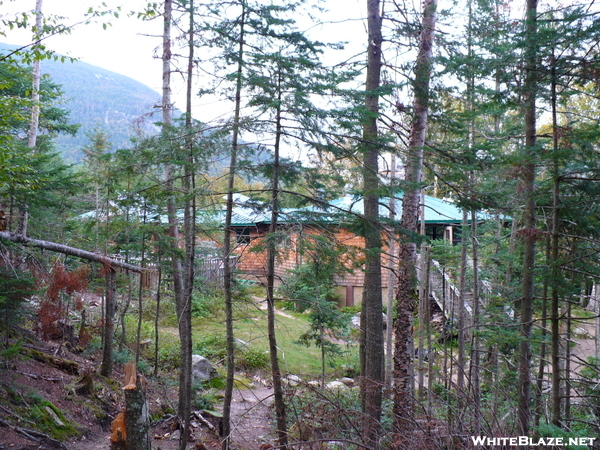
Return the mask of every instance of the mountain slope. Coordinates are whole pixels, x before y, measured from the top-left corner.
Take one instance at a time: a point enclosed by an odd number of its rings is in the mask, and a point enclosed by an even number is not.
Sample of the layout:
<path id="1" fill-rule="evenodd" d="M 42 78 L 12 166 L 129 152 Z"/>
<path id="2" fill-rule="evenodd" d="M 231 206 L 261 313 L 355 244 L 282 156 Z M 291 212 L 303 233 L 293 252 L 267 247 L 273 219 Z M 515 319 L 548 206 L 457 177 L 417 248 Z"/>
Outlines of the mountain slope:
<path id="1" fill-rule="evenodd" d="M 82 124 L 76 137 L 59 136 L 56 143 L 59 151 L 71 162 L 79 162 L 83 156 L 81 148 L 89 142 L 87 134 L 95 130 L 105 131 L 109 136 L 114 149 L 132 147 L 130 140 L 138 129 L 146 133 L 155 133 L 158 129 L 153 123 L 160 120 L 160 112 L 157 107 L 160 103 L 160 94 L 143 84 L 128 77 L 80 61 L 66 62 L 44 60 L 41 65 L 43 73 L 49 75 L 53 81 L 63 86 L 65 101 L 64 108 L 70 111 L 70 122 Z M 0 43 L 0 52 L 18 47 Z"/>

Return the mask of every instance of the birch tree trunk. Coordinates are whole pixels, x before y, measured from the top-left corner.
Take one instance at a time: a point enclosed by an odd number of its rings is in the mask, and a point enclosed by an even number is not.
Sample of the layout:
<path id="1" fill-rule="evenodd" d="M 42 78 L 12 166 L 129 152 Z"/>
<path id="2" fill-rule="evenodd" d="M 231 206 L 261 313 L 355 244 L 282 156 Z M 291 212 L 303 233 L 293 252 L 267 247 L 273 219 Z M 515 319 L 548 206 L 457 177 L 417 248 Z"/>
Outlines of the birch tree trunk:
<path id="1" fill-rule="evenodd" d="M 106 283 L 104 308 L 103 345 L 103 355 L 100 372 L 102 376 L 109 378 L 112 376 L 113 366 L 113 353 L 114 331 L 114 319 L 116 308 L 116 271 L 109 265 L 106 269 L 105 279 Z"/>
<path id="2" fill-rule="evenodd" d="M 41 70 L 41 59 L 35 58 L 33 63 L 32 82 L 32 105 L 30 125 L 28 135 L 28 146 L 33 149 L 36 146 L 40 112 L 40 92 Z M 34 35 L 34 41 L 38 41 L 41 37 L 41 32 L 43 24 L 43 17 L 42 8 L 43 0 L 36 0 L 35 12 L 36 16 L 35 25 L 36 29 Z"/>
<path id="3" fill-rule="evenodd" d="M 31 98 L 32 102 L 31 115 L 28 133 L 28 147 L 32 149 L 36 147 L 40 113 L 40 91 L 41 69 L 41 62 L 39 58 L 34 58 L 32 74 L 32 87 Z M 35 30 L 33 38 L 35 44 L 41 37 L 41 32 L 43 24 L 43 17 L 42 8 L 43 0 L 36 0 L 35 13 L 36 17 L 35 22 Z M 23 205 L 20 212 L 18 233 L 27 236 L 28 232 L 29 212 L 28 205 Z"/>
<path id="4" fill-rule="evenodd" d="M 138 266 L 126 263 L 122 261 L 113 259 L 103 254 L 91 252 L 77 248 L 49 241 L 35 239 L 6 231 L 0 231 L 0 240 L 5 240 L 11 242 L 16 243 L 60 253 L 113 267 L 117 267 L 138 273 L 141 273 L 144 269 Z"/>

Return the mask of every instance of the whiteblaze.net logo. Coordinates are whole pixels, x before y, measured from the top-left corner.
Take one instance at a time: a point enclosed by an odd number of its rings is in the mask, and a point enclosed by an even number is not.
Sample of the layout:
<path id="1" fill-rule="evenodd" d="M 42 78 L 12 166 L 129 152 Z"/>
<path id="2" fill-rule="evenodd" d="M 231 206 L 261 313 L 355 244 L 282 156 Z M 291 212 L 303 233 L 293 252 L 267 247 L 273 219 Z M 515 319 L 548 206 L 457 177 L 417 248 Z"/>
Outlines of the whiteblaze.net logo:
<path id="1" fill-rule="evenodd" d="M 587 437 L 568 438 L 558 437 L 546 437 L 534 438 L 526 436 L 505 437 L 470 436 L 474 446 L 507 446 L 540 447 L 553 446 L 557 447 L 568 446 L 585 446 L 592 447 L 597 438 Z"/>

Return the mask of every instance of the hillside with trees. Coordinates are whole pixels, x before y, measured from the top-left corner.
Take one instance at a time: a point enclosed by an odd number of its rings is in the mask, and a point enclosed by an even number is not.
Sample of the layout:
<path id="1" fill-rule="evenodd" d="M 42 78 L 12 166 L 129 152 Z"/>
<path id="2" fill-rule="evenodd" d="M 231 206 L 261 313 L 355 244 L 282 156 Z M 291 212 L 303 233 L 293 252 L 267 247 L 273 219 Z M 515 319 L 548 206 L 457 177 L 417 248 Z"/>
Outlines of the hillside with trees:
<path id="1" fill-rule="evenodd" d="M 155 107 L 160 101 L 160 94 L 139 82 L 130 78 L 102 68 L 79 61 L 64 60 L 59 56 L 58 60 L 50 59 L 45 61 L 42 67 L 42 73 L 50 77 L 54 83 L 60 85 L 63 93 L 61 107 L 69 112 L 69 123 L 80 127 L 75 135 L 60 135 L 55 138 L 54 143 L 57 149 L 67 162 L 80 163 L 85 154 L 80 150 L 89 143 L 89 135 L 95 132 L 105 132 L 109 137 L 114 149 L 133 147 L 132 139 L 139 136 L 156 134 L 159 129 L 153 124 L 161 119 Z M 5 54 L 18 49 L 15 45 L 0 44 L 0 51 Z"/>
<path id="2" fill-rule="evenodd" d="M 190 0 L 150 1 L 128 18 L 160 22 L 163 90 L 157 99 L 114 74 L 76 62 L 66 71 L 63 59 L 44 44 L 52 35 L 70 33 L 62 17 L 51 16 L 37 0 L 35 9 L 2 18 L 3 34 L 16 27 L 31 30 L 31 44 L 0 57 L 0 388 L 0 426 L 8 432 L 0 444 L 27 447 L 23 439 L 51 448 L 170 449 L 335 449 L 599 448 L 600 422 L 600 210 L 598 104 L 600 61 L 600 10 L 595 3 L 526 1 L 521 4 L 483 0 L 447 4 L 426 0 L 418 6 L 367 0 L 352 36 L 326 36 L 320 31 L 320 6 L 311 1 L 247 0 L 201 3 Z M 71 149 L 84 155 L 79 165 L 69 165 L 60 151 L 60 137 L 77 134 L 76 120 L 90 112 L 108 128 L 94 128 Z M 151 106 L 154 132 L 142 132 L 128 145 L 114 139 L 136 113 L 132 109 Z M 208 95 L 224 113 L 210 123 L 200 122 L 195 99 Z M 124 11 L 91 7 L 87 16 L 109 24 Z M 172 102 L 173 85 L 183 78 L 187 99 L 180 115 Z M 81 109 L 64 109 L 68 95 L 87 97 Z"/>

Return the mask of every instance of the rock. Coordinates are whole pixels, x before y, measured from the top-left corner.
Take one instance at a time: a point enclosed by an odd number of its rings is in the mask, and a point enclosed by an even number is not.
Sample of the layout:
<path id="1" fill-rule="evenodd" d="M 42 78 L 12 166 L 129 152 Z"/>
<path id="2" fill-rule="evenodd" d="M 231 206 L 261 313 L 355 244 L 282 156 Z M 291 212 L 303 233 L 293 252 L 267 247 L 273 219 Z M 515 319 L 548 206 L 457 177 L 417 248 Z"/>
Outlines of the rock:
<path id="1" fill-rule="evenodd" d="M 237 338 L 235 338 L 235 343 L 245 348 L 250 348 L 250 344 L 249 343 Z"/>
<path id="2" fill-rule="evenodd" d="M 590 339 L 593 337 L 592 336 L 588 330 L 582 327 L 575 327 L 572 332 L 573 336 L 580 339 Z"/>
<path id="3" fill-rule="evenodd" d="M 214 377 L 214 375 L 216 372 L 212 365 L 210 361 L 204 357 L 199 355 L 192 355 L 192 373 L 194 381 L 204 381 L 209 380 Z"/>
<path id="4" fill-rule="evenodd" d="M 339 380 L 341 382 L 348 387 L 352 387 L 356 384 L 355 383 L 354 379 L 348 377 L 344 377 Z"/>
<path id="5" fill-rule="evenodd" d="M 355 329 L 360 330 L 361 311 L 360 313 L 359 311 L 356 315 L 351 318 L 350 323 L 351 327 Z M 387 315 L 384 313 L 382 313 L 382 323 L 383 329 L 386 329 L 387 321 Z"/>
<path id="6" fill-rule="evenodd" d="M 45 406 L 45 409 L 48 414 L 53 421 L 54 421 L 56 425 L 60 427 L 64 427 L 66 426 L 64 423 L 50 406 Z"/>
<path id="7" fill-rule="evenodd" d="M 234 376 L 234 387 L 237 389 L 254 389 L 256 386 L 251 379 L 245 376 L 238 374 Z"/>
<path id="8" fill-rule="evenodd" d="M 332 381 L 328 383 L 327 382 L 326 386 L 328 389 L 333 390 L 345 389 L 349 386 L 346 386 L 343 382 L 339 381 Z"/>
<path id="9" fill-rule="evenodd" d="M 291 387 L 295 387 L 299 385 L 302 381 L 303 380 L 299 377 L 295 375 L 291 374 L 288 375 L 282 378 L 282 381 L 286 384 Z"/>

